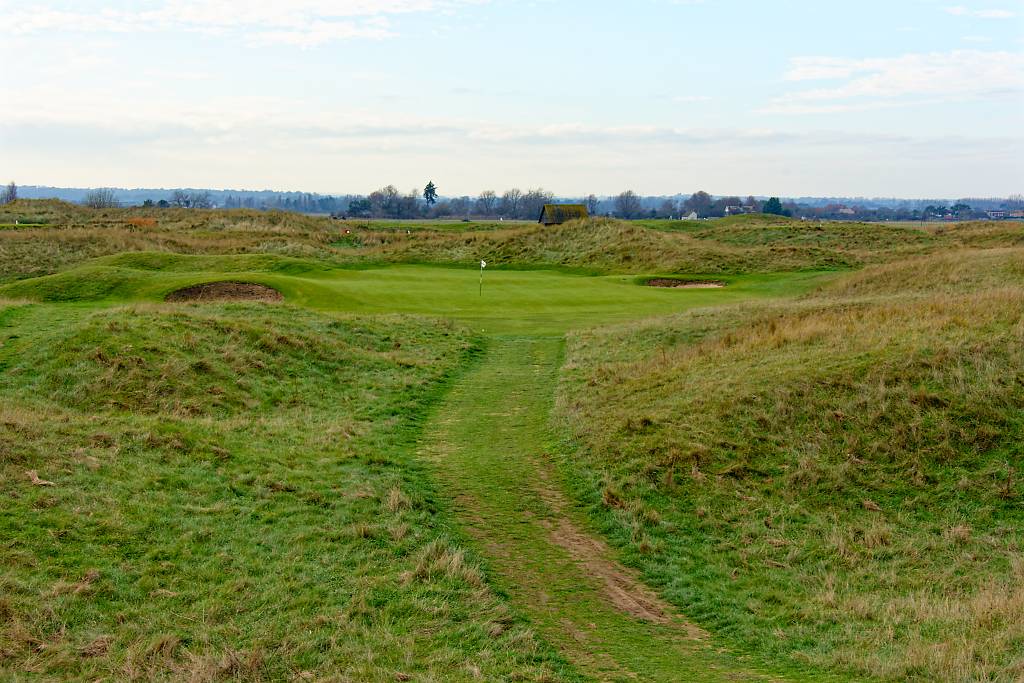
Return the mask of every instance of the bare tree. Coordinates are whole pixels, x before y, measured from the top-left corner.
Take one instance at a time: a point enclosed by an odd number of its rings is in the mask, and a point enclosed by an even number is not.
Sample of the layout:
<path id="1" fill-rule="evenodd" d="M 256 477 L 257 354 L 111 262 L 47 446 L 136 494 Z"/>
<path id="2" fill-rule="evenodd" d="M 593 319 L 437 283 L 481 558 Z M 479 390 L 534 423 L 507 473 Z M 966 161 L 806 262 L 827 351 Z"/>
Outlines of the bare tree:
<path id="1" fill-rule="evenodd" d="M 181 190 L 175 190 L 172 194 L 170 202 L 172 206 L 183 208 L 188 208 L 191 204 L 191 198 L 188 192 Z"/>
<path id="2" fill-rule="evenodd" d="M 522 192 L 516 187 L 505 192 L 502 197 L 500 208 L 502 215 L 512 218 L 518 218 L 520 210 L 522 197 Z"/>
<path id="3" fill-rule="evenodd" d="M 414 218 L 420 216 L 420 194 L 418 190 L 414 188 L 407 194 L 399 198 L 397 205 L 397 218 Z M 426 202 L 430 206 L 434 206 L 430 202 Z"/>
<path id="4" fill-rule="evenodd" d="M 589 215 L 593 216 L 598 214 L 600 202 L 597 196 L 593 194 L 589 194 L 584 201 Z"/>
<path id="5" fill-rule="evenodd" d="M 87 193 L 83 203 L 90 208 L 101 209 L 117 207 L 119 203 L 113 190 L 108 188 L 100 188 Z"/>
<path id="6" fill-rule="evenodd" d="M 449 207 L 448 214 L 452 216 L 468 217 L 472 207 L 472 202 L 469 196 L 453 197 L 449 202 Z"/>
<path id="7" fill-rule="evenodd" d="M 12 180 L 0 193 L 0 205 L 11 203 L 17 199 L 17 186 Z"/>
<path id="8" fill-rule="evenodd" d="M 629 219 L 637 217 L 641 212 L 642 208 L 639 196 L 633 190 L 628 190 L 616 196 L 615 203 L 615 211 L 618 216 L 625 219 Z"/>
<path id="9" fill-rule="evenodd" d="M 371 193 L 368 198 L 371 204 L 371 215 L 375 217 L 383 217 L 398 218 L 401 210 L 401 192 L 393 185 L 389 185 Z"/>
<path id="10" fill-rule="evenodd" d="M 204 191 L 202 192 L 194 192 L 189 196 L 191 208 L 206 209 L 213 208 L 213 202 L 209 192 Z"/>
<path id="11" fill-rule="evenodd" d="M 670 218 L 678 214 L 678 207 L 675 201 L 671 199 L 666 199 L 661 204 L 657 213 L 659 217 L 666 218 Z"/>
<path id="12" fill-rule="evenodd" d="M 491 190 L 487 190 L 480 193 L 476 201 L 476 207 L 477 213 L 483 216 L 493 216 L 497 203 L 497 197 L 495 192 Z"/>
<path id="13" fill-rule="evenodd" d="M 520 205 L 519 217 L 535 220 L 539 218 L 544 205 L 553 201 L 554 194 L 541 188 L 537 188 L 530 190 L 523 195 Z"/>
<path id="14" fill-rule="evenodd" d="M 713 199 L 711 195 L 704 191 L 698 191 L 693 194 L 683 203 L 683 212 L 696 212 L 699 217 L 704 218 L 709 215 L 713 203 Z"/>

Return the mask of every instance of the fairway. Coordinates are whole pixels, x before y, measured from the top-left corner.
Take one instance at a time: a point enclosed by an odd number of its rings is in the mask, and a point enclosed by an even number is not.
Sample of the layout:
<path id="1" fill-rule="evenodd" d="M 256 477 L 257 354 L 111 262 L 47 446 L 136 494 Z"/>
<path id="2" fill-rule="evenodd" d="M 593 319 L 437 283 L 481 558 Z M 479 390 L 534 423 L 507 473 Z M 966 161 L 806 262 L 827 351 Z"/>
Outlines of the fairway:
<path id="1" fill-rule="evenodd" d="M 98 260 L 52 276 L 20 281 L 0 289 L 0 297 L 54 302 L 14 306 L 8 318 L 40 331 L 86 323 L 111 310 L 110 325 L 117 325 L 122 303 L 162 301 L 171 291 L 205 282 L 240 281 L 266 284 L 284 293 L 286 304 L 257 304 L 262 315 L 294 320 L 300 307 L 334 316 L 381 316 L 383 322 L 405 313 L 468 324 L 481 348 L 470 375 L 457 383 L 446 400 L 421 423 L 426 438 L 413 449 L 385 446 L 412 473 L 416 462 L 427 462 L 447 502 L 442 505 L 492 571 L 491 580 L 506 591 L 515 612 L 524 616 L 574 669 L 599 680 L 632 679 L 673 681 L 683 672 L 703 680 L 761 680 L 756 667 L 725 654 L 616 562 L 615 553 L 587 531 L 585 517 L 574 511 L 551 464 L 539 459 L 553 438 L 548 423 L 566 330 L 807 291 L 830 275 L 814 272 L 727 277 L 727 286 L 719 289 L 665 289 L 644 286 L 648 277 L 586 275 L 555 270 L 486 270 L 482 290 L 477 269 L 411 265 L 343 269 L 295 259 L 261 256 L 212 257 L 148 254 L 125 254 Z M 244 393 L 215 396 L 206 395 L 207 369 L 198 371 L 195 391 L 181 378 L 169 385 L 164 378 L 183 372 L 159 370 L 157 395 L 168 395 L 164 410 L 206 413 L 209 398 L 213 406 L 254 404 Z M 123 409 L 150 409 L 148 379 L 126 380 L 99 374 L 87 395 Z M 304 397 L 296 394 L 285 402 L 310 405 L 329 434 L 352 428 L 330 424 L 340 410 L 312 383 Z M 153 352 L 152 364 L 179 353 L 174 347 L 156 353 L 159 336 L 139 326 L 141 337 L 93 354 Z M 149 324 L 175 331 L 180 322 L 164 322 L 163 316 L 174 310 L 201 312 L 212 304 L 176 304 L 128 315 L 154 316 Z M 16 335 L 12 326 L 6 355 L 8 364 L 47 338 L 48 332 Z M 280 460 L 257 436 L 241 461 L 258 473 L 264 457 Z M 655 622 L 621 607 L 638 599 L 644 604 L 658 604 Z M 290 456 L 292 479 L 324 464 L 303 461 L 297 453 Z M 610 581 L 630 584 L 611 593 L 591 574 L 595 562 Z M 569 528 L 578 547 L 590 547 L 582 556 L 551 533 Z M 381 661 L 361 670 L 366 678 L 390 678 Z M 404 490 L 422 486 L 402 475 Z M 188 485 L 205 489 L 212 484 L 205 478 Z M 196 330 L 178 342 L 190 348 Z M 393 429 L 377 419 L 374 430 Z M 326 607 L 339 598 L 320 598 Z M 537 489 L 538 473 L 547 483 Z M 201 357 L 191 367 L 206 367 Z M 360 414 L 365 409 L 345 399 Z M 252 304 L 228 304 L 227 310 Z"/>
<path id="2" fill-rule="evenodd" d="M 0 609 L 10 617 L 0 634 L 5 669 L 65 679 L 302 680 L 773 681 L 993 680 L 1013 666 L 1015 630 L 1000 626 L 1022 598 L 1011 577 L 1020 540 L 1014 462 L 1019 458 L 1020 352 L 1020 249 L 1008 228 L 964 230 L 943 239 L 992 240 L 992 249 L 961 242 L 956 250 L 887 262 L 853 273 L 819 249 L 769 248 L 755 260 L 746 246 L 708 251 L 685 234 L 659 251 L 675 234 L 603 221 L 564 231 L 493 230 L 502 247 L 432 233 L 396 235 L 431 259 L 387 262 L 384 246 L 361 259 L 342 251 L 310 252 L 327 234 L 275 251 L 162 251 L 154 233 L 128 233 L 142 249 L 117 251 L 123 233 L 95 243 L 108 254 L 65 262 L 66 253 L 26 237 L 7 250 L 8 273 L 47 273 L 7 279 L 0 289 L 0 484 L 10 495 L 0 526 L 7 538 Z M 778 236 L 757 220 L 717 232 L 718 239 L 831 239 L 795 222 Z M 884 229 L 835 238 L 916 250 L 924 238 Z M 651 287 L 652 278 L 717 282 L 714 288 Z M 487 269 L 462 251 L 477 248 L 518 255 L 505 260 L 486 251 Z M 591 242 L 590 266 L 575 266 L 568 255 Z M 618 246 L 609 265 L 590 228 Z M 219 292 L 232 300 L 190 299 L 198 292 Z"/>
<path id="3" fill-rule="evenodd" d="M 2 0 L 8 50 L 0 212 L 0 683 L 982 683 L 1024 683 L 1024 128 L 1024 0 L 831 3 L 700 1 L 309 0 L 302 2 Z"/>

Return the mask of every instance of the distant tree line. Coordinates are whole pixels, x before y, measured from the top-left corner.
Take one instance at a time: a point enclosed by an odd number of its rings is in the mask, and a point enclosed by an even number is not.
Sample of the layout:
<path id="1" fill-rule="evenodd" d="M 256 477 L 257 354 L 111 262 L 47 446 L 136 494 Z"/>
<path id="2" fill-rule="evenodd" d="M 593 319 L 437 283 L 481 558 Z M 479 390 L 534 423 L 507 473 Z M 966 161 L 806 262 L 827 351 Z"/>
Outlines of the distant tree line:
<path id="1" fill-rule="evenodd" d="M 494 190 L 486 190 L 475 197 L 465 196 L 442 198 L 438 195 L 436 186 L 431 181 L 420 194 L 416 189 L 404 194 L 393 185 L 388 185 L 365 196 L 351 197 L 344 212 L 336 212 L 352 218 L 451 218 L 534 219 L 538 218 L 543 205 L 555 201 L 554 194 L 541 188 L 524 191 L 517 188 L 509 189 L 499 196 Z"/>
<path id="2" fill-rule="evenodd" d="M 14 201 L 19 197 L 58 197 L 100 209 L 121 206 L 173 207 L 205 209 L 214 208 L 273 210 L 362 218 L 420 219 L 424 218 L 537 220 L 545 202 L 583 203 L 593 216 L 611 216 L 627 219 L 656 218 L 713 218 L 738 214 L 765 213 L 808 219 L 891 221 L 962 220 L 997 217 L 1020 218 L 1024 207 L 1024 196 L 1018 193 L 1005 198 L 966 198 L 955 201 L 804 197 L 795 199 L 718 196 L 700 190 L 689 195 L 643 196 L 629 189 L 615 196 L 555 197 L 553 193 L 542 188 L 523 190 L 515 187 L 500 193 L 490 189 L 473 196 L 444 197 L 432 180 L 421 190 L 402 191 L 390 184 L 366 195 L 328 195 L 294 192 L 186 189 L 166 190 L 116 189 L 19 188 L 14 182 L 0 188 L 0 205 Z"/>

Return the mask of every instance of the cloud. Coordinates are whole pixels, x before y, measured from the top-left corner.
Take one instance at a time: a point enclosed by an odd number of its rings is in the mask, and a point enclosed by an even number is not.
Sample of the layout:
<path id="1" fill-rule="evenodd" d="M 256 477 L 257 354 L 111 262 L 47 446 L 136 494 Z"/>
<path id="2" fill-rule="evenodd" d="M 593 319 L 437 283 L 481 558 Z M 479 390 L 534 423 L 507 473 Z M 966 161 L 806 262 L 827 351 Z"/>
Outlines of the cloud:
<path id="1" fill-rule="evenodd" d="M 1020 96 L 1024 91 L 1024 54 L 1004 51 L 955 50 L 947 53 L 917 53 L 888 58 L 854 59 L 827 57 L 799 57 L 792 60 L 784 79 L 793 83 L 813 81 L 839 81 L 831 86 L 792 91 L 774 100 L 761 111 L 768 113 L 830 113 L 969 100 L 985 97 Z"/>
<path id="2" fill-rule="evenodd" d="M 157 91 L 143 89 L 120 94 L 122 106 L 113 109 L 108 105 L 115 91 L 94 87 L 68 92 L 66 87 L 40 85 L 23 90 L 17 98 L 23 105 L 0 114 L 0 127 L 27 135 L 11 135 L 9 139 L 41 140 L 54 136 L 63 142 L 71 139 L 98 146 L 186 149 L 201 145 L 245 149 L 253 145 L 295 148 L 432 150 L 441 153 L 455 146 L 509 150 L 536 148 L 551 150 L 579 149 L 636 150 L 707 148 L 797 146 L 808 147 L 890 146 L 911 144 L 913 136 L 878 133 L 857 133 L 823 130 L 782 130 L 770 128 L 704 128 L 649 125 L 599 125 L 577 122 L 524 125 L 488 120 L 430 117 L 399 111 L 388 113 L 339 106 L 327 108 L 272 95 L 219 95 L 193 104 L 162 98 Z M 51 106 L 56 100 L 64 103 L 59 107 Z"/>
<path id="3" fill-rule="evenodd" d="M 953 6 L 945 8 L 946 12 L 954 16 L 988 19 L 1008 19 L 1017 16 L 1014 12 L 1008 10 L 998 9 L 982 9 L 976 10 L 960 5 L 962 6 Z"/>
<path id="4" fill-rule="evenodd" d="M 253 186 L 341 192 L 368 191 L 389 181 L 408 188 L 428 177 L 443 178 L 445 191 L 474 193 L 486 187 L 545 186 L 563 193 L 610 193 L 632 185 L 653 193 L 704 188 L 726 192 L 951 196 L 1009 193 L 1020 174 L 1024 140 L 977 131 L 963 135 L 900 134 L 804 126 L 741 127 L 722 124 L 707 128 L 664 125 L 604 125 L 570 119 L 544 125 L 501 119 L 501 114 L 473 116 L 428 115 L 414 108 L 398 107 L 382 112 L 354 102 L 334 103 L 270 94 L 212 94 L 192 103 L 158 87 L 124 88 L 121 83 L 36 84 L 16 92 L 19 107 L 0 110 L 0 132 L 6 168 L 21 182 L 29 184 L 164 186 Z"/>
<path id="5" fill-rule="evenodd" d="M 376 39 L 390 38 L 396 35 L 388 20 L 397 15 L 452 10 L 460 6 L 483 3 L 488 0 L 295 0 L 285 3 L 262 0 L 235 2 L 227 0 L 186 0 L 179 2 L 163 1 L 142 9 L 82 9 L 79 5 L 70 10 L 45 3 L 26 8 L 23 3 L 0 3 L 8 33 L 15 35 L 28 35 L 53 31 L 88 33 L 136 33 L 175 31 L 240 38 L 249 45 L 281 44 L 312 47 L 335 41 L 357 38 Z"/>

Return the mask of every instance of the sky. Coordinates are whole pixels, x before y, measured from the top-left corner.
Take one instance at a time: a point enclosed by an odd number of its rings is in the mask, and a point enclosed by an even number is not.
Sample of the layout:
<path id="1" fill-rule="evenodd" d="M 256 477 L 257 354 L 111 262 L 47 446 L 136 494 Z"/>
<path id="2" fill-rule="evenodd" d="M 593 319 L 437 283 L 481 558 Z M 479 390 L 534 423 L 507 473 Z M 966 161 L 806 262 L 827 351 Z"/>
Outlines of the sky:
<path id="1" fill-rule="evenodd" d="M 364 194 L 388 183 L 407 191 L 433 180 L 443 195 L 476 194 L 484 190 L 543 187 L 561 196 L 607 195 L 630 189 L 648 195 L 694 192 L 794 196 L 940 197 L 1002 196 L 1024 192 L 1024 0 L 743 0 L 251 0 L 156 0 L 125 2 L 0 0 L 0 58 L 7 67 L 0 97 L 0 174 L 25 185 L 265 189 Z"/>

